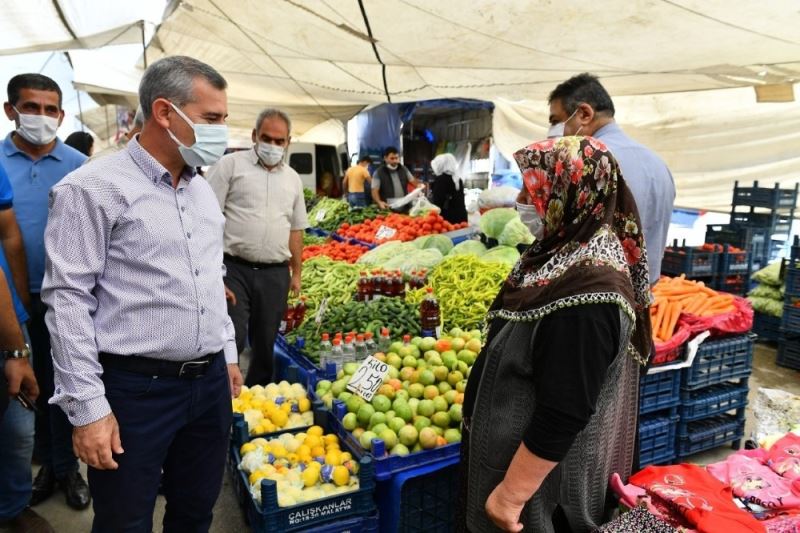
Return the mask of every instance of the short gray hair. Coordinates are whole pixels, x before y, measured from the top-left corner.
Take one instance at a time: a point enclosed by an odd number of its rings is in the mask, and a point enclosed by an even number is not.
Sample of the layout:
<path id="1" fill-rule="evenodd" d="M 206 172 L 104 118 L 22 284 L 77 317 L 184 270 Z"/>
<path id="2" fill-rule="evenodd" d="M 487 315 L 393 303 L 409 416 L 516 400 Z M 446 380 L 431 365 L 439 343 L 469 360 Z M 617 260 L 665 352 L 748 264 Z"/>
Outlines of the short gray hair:
<path id="1" fill-rule="evenodd" d="M 291 134 L 291 121 L 288 115 L 282 110 L 275 108 L 267 108 L 260 112 L 256 120 L 255 130 L 257 135 L 265 119 L 272 118 L 279 118 L 284 121 L 287 126 L 288 133 Z"/>
<path id="2" fill-rule="evenodd" d="M 136 110 L 132 123 L 132 128 L 137 128 L 141 129 L 144 124 L 144 119 L 143 110 L 141 105 L 139 105 Z"/>
<path id="3" fill-rule="evenodd" d="M 150 119 L 153 102 L 160 97 L 170 100 L 176 107 L 182 107 L 193 100 L 193 79 L 200 77 L 206 80 L 216 89 L 223 90 L 227 88 L 227 82 L 213 67 L 193 58 L 186 56 L 170 56 L 161 59 L 152 64 L 145 72 L 139 85 L 139 100 L 144 120 Z"/>

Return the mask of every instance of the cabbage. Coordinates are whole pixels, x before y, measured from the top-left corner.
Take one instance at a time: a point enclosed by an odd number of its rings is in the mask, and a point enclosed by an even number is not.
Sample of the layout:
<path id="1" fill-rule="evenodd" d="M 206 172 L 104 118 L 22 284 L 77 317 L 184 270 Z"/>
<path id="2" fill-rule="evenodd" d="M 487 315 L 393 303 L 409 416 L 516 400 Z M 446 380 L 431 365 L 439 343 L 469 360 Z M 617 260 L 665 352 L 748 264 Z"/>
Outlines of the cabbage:
<path id="1" fill-rule="evenodd" d="M 518 216 L 509 221 L 505 226 L 498 239 L 500 245 L 512 246 L 515 247 L 519 244 L 529 245 L 533 242 L 534 238 L 528 228 L 523 224 Z"/>
<path id="2" fill-rule="evenodd" d="M 429 270 L 436 266 L 444 257 L 442 253 L 436 248 L 432 248 L 421 250 L 412 248 L 407 251 L 394 257 L 386 262 L 382 265 L 385 270 L 399 270 L 406 274 L 410 274 L 413 270 L 427 269 Z"/>
<path id="3" fill-rule="evenodd" d="M 422 236 L 413 241 L 414 246 L 419 249 L 426 249 L 435 248 L 439 250 L 442 255 L 447 255 L 453 248 L 452 240 L 448 237 L 438 234 Z"/>
<path id="4" fill-rule="evenodd" d="M 362 264 L 379 266 L 398 255 L 402 255 L 409 250 L 414 250 L 415 248 L 412 244 L 399 241 L 388 241 L 367 252 L 357 259 L 357 263 Z"/>
<path id="5" fill-rule="evenodd" d="M 516 217 L 518 218 L 518 214 L 515 209 L 509 208 L 495 208 L 483 214 L 480 219 L 479 226 L 482 232 L 487 236 L 493 238 L 498 239 L 506 225 L 510 220 Z"/>
<path id="6" fill-rule="evenodd" d="M 479 241 L 470 239 L 471 240 L 466 240 L 458 244 L 450 251 L 449 256 L 460 255 L 473 255 L 479 257 L 486 253 L 487 249 L 484 244 Z"/>
<path id="7" fill-rule="evenodd" d="M 520 257 L 520 254 L 516 248 L 508 246 L 498 246 L 491 249 L 480 257 L 481 261 L 488 262 L 495 262 L 504 263 L 512 266 L 517 262 Z"/>

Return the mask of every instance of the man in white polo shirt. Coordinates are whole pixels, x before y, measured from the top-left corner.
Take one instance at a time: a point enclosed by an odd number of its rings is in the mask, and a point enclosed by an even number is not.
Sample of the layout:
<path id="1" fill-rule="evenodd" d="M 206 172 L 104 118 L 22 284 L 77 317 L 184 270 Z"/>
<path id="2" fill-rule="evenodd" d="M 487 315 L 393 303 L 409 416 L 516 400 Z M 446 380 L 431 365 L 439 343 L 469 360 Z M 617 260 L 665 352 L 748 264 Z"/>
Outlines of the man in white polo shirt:
<path id="1" fill-rule="evenodd" d="M 253 149 L 228 154 L 209 170 L 206 177 L 216 195 L 226 219 L 224 234 L 224 261 L 227 271 L 225 279 L 229 315 L 235 326 L 237 348 L 241 354 L 249 337 L 253 353 L 245 382 L 249 386 L 271 382 L 273 370 L 273 346 L 286 305 L 289 291 L 299 295 L 301 284 L 303 233 L 308 225 L 301 178 L 283 159 L 290 142 L 291 121 L 285 113 L 277 109 L 266 109 L 259 114 L 252 135 Z"/>

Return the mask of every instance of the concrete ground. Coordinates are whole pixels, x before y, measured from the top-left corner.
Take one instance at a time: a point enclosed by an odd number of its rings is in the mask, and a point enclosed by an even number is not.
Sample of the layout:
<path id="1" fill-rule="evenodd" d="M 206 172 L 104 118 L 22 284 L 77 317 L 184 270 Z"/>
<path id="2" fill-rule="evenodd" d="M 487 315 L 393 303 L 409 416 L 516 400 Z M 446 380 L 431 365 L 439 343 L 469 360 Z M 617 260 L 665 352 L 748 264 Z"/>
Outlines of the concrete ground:
<path id="1" fill-rule="evenodd" d="M 800 395 L 800 373 L 775 365 L 776 350 L 773 345 L 756 344 L 752 376 L 750 380 L 750 405 L 754 404 L 757 388 L 764 387 L 782 389 Z M 48 519 L 58 533 L 84 533 L 90 531 L 92 518 L 91 508 L 84 511 L 75 511 L 66 506 L 63 496 L 59 493 L 34 509 Z M 247 527 L 241 510 L 236 501 L 230 477 L 226 471 L 221 493 L 214 510 L 214 521 L 211 528 L 212 533 L 229 533 L 246 531 Z M 730 447 L 726 446 L 692 456 L 688 461 L 700 464 L 705 464 L 722 459 L 730 453 Z M 164 511 L 165 501 L 163 497 L 158 496 L 154 518 L 154 530 L 159 531 Z M 752 411 L 748 406 L 748 420 L 745 435 L 749 435 L 753 428 Z M 82 470 L 85 476 L 85 464 Z"/>

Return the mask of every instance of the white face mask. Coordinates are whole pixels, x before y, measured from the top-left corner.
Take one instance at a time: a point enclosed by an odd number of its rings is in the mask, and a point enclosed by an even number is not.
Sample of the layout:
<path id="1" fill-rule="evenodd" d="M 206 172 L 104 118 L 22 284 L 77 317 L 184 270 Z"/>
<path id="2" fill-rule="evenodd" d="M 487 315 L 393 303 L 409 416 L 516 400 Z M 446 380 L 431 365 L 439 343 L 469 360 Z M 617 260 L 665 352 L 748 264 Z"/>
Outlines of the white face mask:
<path id="1" fill-rule="evenodd" d="M 268 143 L 259 142 L 256 146 L 257 153 L 262 162 L 268 167 L 273 167 L 277 165 L 282 161 L 285 151 L 283 147 Z"/>
<path id="2" fill-rule="evenodd" d="M 228 130 L 226 125 L 208 124 L 194 124 L 184 113 L 171 103 L 173 108 L 185 122 L 191 126 L 194 132 L 195 142 L 192 146 L 187 146 L 180 142 L 170 130 L 166 130 L 178 147 L 179 151 L 186 164 L 191 167 L 198 167 L 212 165 L 220 159 L 227 148 L 228 136 Z"/>
<path id="3" fill-rule="evenodd" d="M 553 125 L 549 128 L 547 138 L 554 138 L 563 137 L 565 134 L 565 126 L 568 121 L 577 113 L 578 109 L 577 109 L 564 121 Z M 579 135 L 578 134 L 583 127 L 582 124 L 578 131 L 575 135 Z"/>
<path id="4" fill-rule="evenodd" d="M 520 216 L 521 221 L 530 231 L 533 236 L 538 240 L 542 240 L 544 236 L 544 226 L 541 218 L 538 213 L 535 206 L 516 202 L 516 208 Z"/>
<path id="5" fill-rule="evenodd" d="M 387 167 L 391 170 L 395 170 L 400 166 L 397 164 L 388 164 L 387 162 Z"/>
<path id="6" fill-rule="evenodd" d="M 39 146 L 47 145 L 55 139 L 58 126 L 58 119 L 44 115 L 34 114 L 23 114 L 14 107 L 12 108 L 18 113 L 19 125 L 17 132 L 19 135 L 32 144 Z"/>

